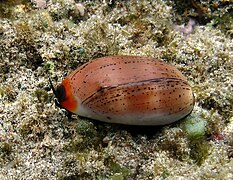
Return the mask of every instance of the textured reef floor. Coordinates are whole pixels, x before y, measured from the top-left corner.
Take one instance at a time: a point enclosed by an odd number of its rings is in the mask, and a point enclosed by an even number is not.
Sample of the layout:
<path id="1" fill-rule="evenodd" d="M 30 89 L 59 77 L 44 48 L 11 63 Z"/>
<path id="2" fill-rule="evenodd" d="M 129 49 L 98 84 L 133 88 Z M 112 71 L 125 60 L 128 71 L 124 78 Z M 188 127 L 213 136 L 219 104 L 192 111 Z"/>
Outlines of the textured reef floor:
<path id="1" fill-rule="evenodd" d="M 137 0 L 122 1 L 108 0 L 104 1 L 44 0 L 8 0 L 0 2 L 0 179 L 115 179 L 233 179 L 233 87 L 232 83 L 233 77 L 233 6 L 231 2 L 226 0 L 214 1 L 192 1 L 188 3 L 182 0 L 170 1 Z M 195 93 L 196 103 L 191 115 L 180 121 L 167 126 L 155 127 L 127 126 L 103 123 L 75 116 L 70 121 L 63 110 L 55 107 L 53 94 L 48 81 L 49 73 L 54 84 L 59 84 L 67 74 L 89 60 L 109 55 L 132 55 L 154 57 L 174 65 L 186 76 Z"/>

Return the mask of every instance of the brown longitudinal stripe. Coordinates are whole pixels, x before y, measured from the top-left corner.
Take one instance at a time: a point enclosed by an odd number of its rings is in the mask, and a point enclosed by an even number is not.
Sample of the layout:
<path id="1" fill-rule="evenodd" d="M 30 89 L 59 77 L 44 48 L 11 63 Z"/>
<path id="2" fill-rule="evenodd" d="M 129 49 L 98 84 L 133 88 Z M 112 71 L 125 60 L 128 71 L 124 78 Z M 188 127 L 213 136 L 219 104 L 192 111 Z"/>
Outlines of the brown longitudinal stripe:
<path id="1" fill-rule="evenodd" d="M 168 82 L 180 81 L 178 82 L 182 81 L 184 84 L 188 85 L 188 83 L 180 79 L 174 78 L 158 78 L 154 79 L 149 79 L 136 82 L 126 83 L 122 84 L 118 84 L 104 87 L 100 87 L 96 92 L 92 94 L 88 97 L 82 101 L 82 104 L 86 104 L 90 102 L 95 95 L 99 93 L 103 93 L 103 92 L 117 87 L 126 86 L 131 86 L 139 84 L 154 82 L 165 82 L 163 81 L 170 83 Z"/>

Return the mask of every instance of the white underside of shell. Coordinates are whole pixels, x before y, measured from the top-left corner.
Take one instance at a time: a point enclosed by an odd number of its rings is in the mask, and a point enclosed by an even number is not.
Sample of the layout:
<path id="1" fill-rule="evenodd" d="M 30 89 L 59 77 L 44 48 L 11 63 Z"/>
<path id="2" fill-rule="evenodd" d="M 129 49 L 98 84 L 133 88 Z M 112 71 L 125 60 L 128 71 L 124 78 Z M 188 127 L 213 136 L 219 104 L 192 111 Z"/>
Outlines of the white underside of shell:
<path id="1" fill-rule="evenodd" d="M 92 119 L 110 123 L 124 124 L 131 125 L 141 125 L 145 126 L 152 125 L 164 125 L 172 123 L 181 119 L 188 115 L 192 110 L 193 109 L 186 110 L 186 114 L 183 113 L 185 112 L 180 112 L 171 114 L 159 113 L 149 113 L 145 114 L 138 112 L 136 112 L 132 114 L 126 113 L 123 115 L 119 115 L 115 114 L 113 115 L 109 113 L 110 114 L 102 114 L 97 112 L 93 112 L 93 111 L 87 108 L 80 105 L 77 111 L 76 112 L 79 116 L 86 117 Z"/>

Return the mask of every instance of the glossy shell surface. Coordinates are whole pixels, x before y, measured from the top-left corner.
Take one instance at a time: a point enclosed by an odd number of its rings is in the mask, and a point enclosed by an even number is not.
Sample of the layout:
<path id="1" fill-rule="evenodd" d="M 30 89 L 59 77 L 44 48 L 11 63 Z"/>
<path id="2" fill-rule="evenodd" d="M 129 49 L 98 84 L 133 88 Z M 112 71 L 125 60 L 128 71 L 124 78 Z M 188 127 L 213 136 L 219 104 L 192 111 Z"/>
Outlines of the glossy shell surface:
<path id="1" fill-rule="evenodd" d="M 65 91 L 65 94 L 62 100 L 58 100 L 61 106 L 68 110 L 81 116 L 111 123 L 115 123 L 135 125 L 161 125 L 168 124 L 181 119 L 191 113 L 194 105 L 194 97 L 191 89 L 182 73 L 173 66 L 152 58 L 131 56 L 109 56 L 93 60 L 79 67 L 68 76 L 64 80 L 60 86 L 64 87 Z"/>

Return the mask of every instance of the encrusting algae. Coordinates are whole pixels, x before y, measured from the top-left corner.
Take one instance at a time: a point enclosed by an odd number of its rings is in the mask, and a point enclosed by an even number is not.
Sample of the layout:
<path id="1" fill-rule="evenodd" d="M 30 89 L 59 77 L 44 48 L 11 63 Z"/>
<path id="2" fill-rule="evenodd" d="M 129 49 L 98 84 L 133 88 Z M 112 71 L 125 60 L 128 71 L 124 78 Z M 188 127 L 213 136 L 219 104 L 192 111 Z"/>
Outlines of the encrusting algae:
<path id="1" fill-rule="evenodd" d="M 0 179 L 134 179 L 172 179 L 177 178 L 192 179 L 233 179 L 232 160 L 233 149 L 232 84 L 233 75 L 232 68 L 233 51 L 232 28 L 232 3 L 223 0 L 219 1 L 171 1 L 153 0 L 133 1 L 108 1 L 40 0 L 23 1 L 8 0 L 0 2 Z M 72 120 L 67 118 L 65 112 L 54 105 L 54 97 L 48 81 L 48 73 L 51 74 L 51 79 L 59 84 L 65 76 L 81 65 L 92 59 L 110 55 L 124 55 L 145 56 L 160 59 L 177 67 L 187 78 L 194 92 L 196 103 L 192 114 L 185 119 L 170 125 L 158 127 L 140 127 L 107 124 L 72 115 Z M 190 19 L 196 23 L 187 34 L 174 27 L 188 27 Z"/>

